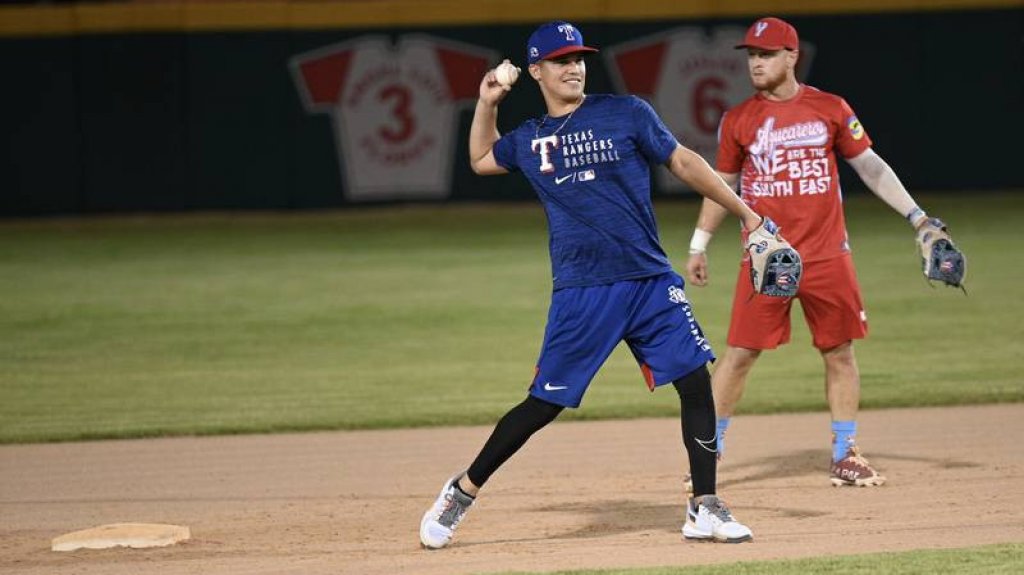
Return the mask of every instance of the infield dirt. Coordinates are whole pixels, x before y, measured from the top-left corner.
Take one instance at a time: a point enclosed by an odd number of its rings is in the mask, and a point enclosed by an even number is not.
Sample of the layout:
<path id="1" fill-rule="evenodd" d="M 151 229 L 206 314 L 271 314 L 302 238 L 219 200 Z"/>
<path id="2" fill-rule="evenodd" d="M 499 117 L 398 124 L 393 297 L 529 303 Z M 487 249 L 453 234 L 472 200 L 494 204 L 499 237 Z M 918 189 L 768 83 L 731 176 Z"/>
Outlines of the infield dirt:
<path id="1" fill-rule="evenodd" d="M 882 488 L 833 488 L 827 480 L 828 414 L 737 416 L 729 433 L 726 457 L 719 470 L 720 492 L 738 518 L 753 528 L 755 541 L 738 545 L 685 542 L 678 533 L 683 517 L 682 475 L 686 468 L 676 419 L 555 423 L 540 433 L 490 481 L 449 549 L 428 552 L 418 547 L 418 522 L 447 477 L 470 461 L 491 430 L 479 427 L 142 440 L 0 446 L 0 572 L 24 575 L 83 574 L 275 574 L 446 575 L 503 571 L 683 565 L 966 546 L 1024 540 L 1024 404 L 862 412 L 859 444 L 890 481 Z M 190 526 L 193 539 L 171 548 L 51 552 L 50 539 L 70 531 L 116 522 L 158 522 Z"/>

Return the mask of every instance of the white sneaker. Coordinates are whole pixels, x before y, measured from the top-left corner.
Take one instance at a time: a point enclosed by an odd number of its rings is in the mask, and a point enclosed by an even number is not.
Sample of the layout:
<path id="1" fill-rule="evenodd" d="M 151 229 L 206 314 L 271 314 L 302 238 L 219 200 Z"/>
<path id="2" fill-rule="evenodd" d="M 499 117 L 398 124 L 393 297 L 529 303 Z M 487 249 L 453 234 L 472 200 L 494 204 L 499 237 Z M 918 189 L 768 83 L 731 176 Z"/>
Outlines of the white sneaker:
<path id="1" fill-rule="evenodd" d="M 687 519 L 682 529 L 685 538 L 699 540 L 710 540 L 727 543 L 738 543 L 752 540 L 752 533 L 749 528 L 735 520 L 723 501 L 714 495 L 701 496 L 699 504 L 692 498 L 687 506 Z"/>
<path id="2" fill-rule="evenodd" d="M 420 530 L 420 537 L 423 547 L 431 549 L 439 549 L 448 545 L 451 541 L 455 530 L 469 508 L 475 502 L 473 498 L 461 492 L 454 486 L 464 473 L 459 473 L 447 481 L 431 508 L 424 515 L 421 521 Z"/>

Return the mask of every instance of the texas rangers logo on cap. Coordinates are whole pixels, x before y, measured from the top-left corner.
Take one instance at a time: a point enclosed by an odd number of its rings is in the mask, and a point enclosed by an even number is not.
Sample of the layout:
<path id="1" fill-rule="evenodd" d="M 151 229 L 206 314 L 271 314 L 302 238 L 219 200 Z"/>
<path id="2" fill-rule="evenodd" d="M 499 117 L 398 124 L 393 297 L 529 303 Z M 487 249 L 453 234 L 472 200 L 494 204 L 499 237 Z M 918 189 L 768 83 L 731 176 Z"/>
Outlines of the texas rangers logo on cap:
<path id="1" fill-rule="evenodd" d="M 592 53 L 599 50 L 584 45 L 582 35 L 574 25 L 563 21 L 552 21 L 538 27 L 529 38 L 527 45 L 527 60 L 529 64 L 534 64 L 542 60 L 557 58 L 568 54 L 580 52 Z"/>

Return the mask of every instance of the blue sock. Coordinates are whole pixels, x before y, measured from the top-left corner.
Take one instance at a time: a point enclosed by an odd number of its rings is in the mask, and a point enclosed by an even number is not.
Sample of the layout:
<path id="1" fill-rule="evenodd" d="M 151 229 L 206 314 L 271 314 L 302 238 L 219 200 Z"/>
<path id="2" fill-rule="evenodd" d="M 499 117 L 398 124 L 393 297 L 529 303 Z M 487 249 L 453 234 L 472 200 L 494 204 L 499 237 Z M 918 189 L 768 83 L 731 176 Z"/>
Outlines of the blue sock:
<path id="1" fill-rule="evenodd" d="M 724 453 L 724 439 L 725 433 L 730 423 L 730 417 L 720 417 L 717 419 L 716 430 L 716 435 L 717 449 L 720 458 Z"/>
<path id="2" fill-rule="evenodd" d="M 844 457 L 849 447 L 853 445 L 856 432 L 857 425 L 856 421 L 833 421 L 831 426 L 833 436 L 832 457 L 834 462 L 838 461 Z"/>

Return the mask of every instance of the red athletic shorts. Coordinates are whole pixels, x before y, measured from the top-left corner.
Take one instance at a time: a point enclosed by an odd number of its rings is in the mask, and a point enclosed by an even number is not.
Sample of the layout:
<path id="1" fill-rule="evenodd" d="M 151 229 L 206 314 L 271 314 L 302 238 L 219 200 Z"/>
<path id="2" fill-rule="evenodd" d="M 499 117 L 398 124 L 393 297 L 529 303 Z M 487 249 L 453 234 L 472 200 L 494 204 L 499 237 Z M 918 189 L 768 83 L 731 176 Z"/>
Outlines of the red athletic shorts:
<path id="1" fill-rule="evenodd" d="M 850 340 L 864 338 L 868 332 L 866 317 L 851 255 L 846 254 L 831 259 L 805 263 L 797 295 L 813 338 L 813 346 L 823 350 L 833 348 Z M 793 299 L 757 295 L 752 298 L 753 290 L 750 278 L 749 259 L 741 263 L 737 281 L 727 342 L 731 346 L 759 350 L 772 349 L 789 341 L 791 332 L 790 315 Z"/>

